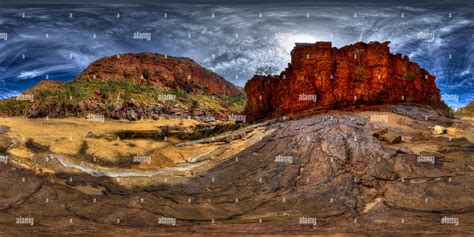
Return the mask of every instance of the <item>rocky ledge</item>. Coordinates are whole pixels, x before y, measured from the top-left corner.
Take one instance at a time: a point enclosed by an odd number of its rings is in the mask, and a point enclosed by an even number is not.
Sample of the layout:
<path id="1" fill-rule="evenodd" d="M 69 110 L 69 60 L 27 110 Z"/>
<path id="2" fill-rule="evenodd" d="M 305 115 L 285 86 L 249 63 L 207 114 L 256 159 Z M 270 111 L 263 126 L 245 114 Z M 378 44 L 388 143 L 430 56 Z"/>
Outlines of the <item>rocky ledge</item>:
<path id="1" fill-rule="evenodd" d="M 313 43 L 297 43 L 291 53 L 292 59 L 289 65 L 280 75 L 262 76 L 255 76 L 246 83 L 245 90 L 248 97 L 245 112 L 249 121 L 288 115 L 309 110 L 320 110 L 346 108 L 368 105 L 394 103 L 408 103 L 427 104 L 437 108 L 447 108 L 441 100 L 439 91 L 435 83 L 435 78 L 417 64 L 409 60 L 408 56 L 390 53 L 389 42 L 376 42 L 366 43 L 360 42 L 340 48 L 332 47 L 331 42 L 317 42 Z"/>

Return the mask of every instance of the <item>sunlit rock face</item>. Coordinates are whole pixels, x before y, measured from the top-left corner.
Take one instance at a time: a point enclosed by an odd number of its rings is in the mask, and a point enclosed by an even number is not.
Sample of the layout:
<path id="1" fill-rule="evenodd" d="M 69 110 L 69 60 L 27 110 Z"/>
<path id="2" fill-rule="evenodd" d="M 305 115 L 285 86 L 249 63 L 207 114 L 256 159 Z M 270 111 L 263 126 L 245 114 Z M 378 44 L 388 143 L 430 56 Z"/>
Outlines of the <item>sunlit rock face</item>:
<path id="1" fill-rule="evenodd" d="M 435 83 L 435 77 L 430 74 L 416 63 L 409 60 L 408 56 L 390 53 L 389 42 L 377 42 L 365 43 L 361 42 L 339 48 L 332 47 L 331 42 L 319 42 L 315 43 L 297 43 L 291 53 L 291 62 L 285 70 L 278 75 L 260 76 L 255 76 L 247 82 L 245 88 L 248 98 L 245 113 L 250 121 L 293 114 L 307 110 L 319 110 L 345 108 L 353 106 L 393 103 L 413 103 L 426 104 L 436 107 L 442 106 L 439 91 Z"/>

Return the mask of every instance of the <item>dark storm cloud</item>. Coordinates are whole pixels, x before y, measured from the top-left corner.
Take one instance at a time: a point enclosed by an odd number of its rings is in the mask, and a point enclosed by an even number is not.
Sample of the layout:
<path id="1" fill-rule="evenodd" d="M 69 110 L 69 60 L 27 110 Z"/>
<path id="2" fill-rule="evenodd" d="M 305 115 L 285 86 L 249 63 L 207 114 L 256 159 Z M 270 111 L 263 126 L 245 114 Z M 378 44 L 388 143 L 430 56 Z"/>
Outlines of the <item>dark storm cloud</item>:
<path id="1" fill-rule="evenodd" d="M 437 82 L 444 92 L 456 93 L 464 100 L 471 99 L 472 94 L 473 20 L 472 5 L 459 1 L 454 3 L 432 2 L 428 4 L 393 3 L 378 5 L 368 2 L 349 3 L 348 1 L 327 3 L 274 1 L 270 4 L 263 1 L 251 5 L 240 1 L 200 4 L 171 3 L 114 1 L 115 4 L 56 4 L 16 5 L 6 4 L 0 10 L 0 32 L 8 32 L 8 41 L 0 41 L 0 98 L 21 92 L 42 79 L 71 80 L 90 63 L 101 57 L 121 53 L 149 51 L 192 58 L 202 65 L 216 72 L 241 87 L 254 73 L 257 67 L 270 65 L 283 69 L 290 60 L 289 51 L 296 41 L 331 41 L 338 47 L 360 41 L 391 41 L 392 51 L 406 54 L 437 77 Z M 148 32 L 153 35 L 150 41 L 132 39 L 133 32 Z"/>

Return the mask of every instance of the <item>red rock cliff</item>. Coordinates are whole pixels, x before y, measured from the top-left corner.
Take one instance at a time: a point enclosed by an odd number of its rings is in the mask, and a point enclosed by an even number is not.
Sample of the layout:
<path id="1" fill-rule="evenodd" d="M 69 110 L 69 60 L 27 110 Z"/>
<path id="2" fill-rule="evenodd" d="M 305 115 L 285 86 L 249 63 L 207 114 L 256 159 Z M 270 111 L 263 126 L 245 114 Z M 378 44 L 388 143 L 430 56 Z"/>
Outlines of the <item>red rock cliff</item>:
<path id="1" fill-rule="evenodd" d="M 408 56 L 390 53 L 388 46 L 389 42 L 381 43 L 377 42 L 365 43 L 360 42 L 340 48 L 332 47 L 331 42 L 319 42 L 315 43 L 297 43 L 291 52 L 291 63 L 279 76 L 255 76 L 246 83 L 245 89 L 248 99 L 245 111 L 248 120 L 252 121 L 297 113 L 308 110 L 316 110 L 334 109 L 362 105 L 370 105 L 388 103 L 401 103 L 406 102 L 427 104 L 437 107 L 441 105 L 440 93 L 434 82 L 435 78 L 417 64 L 409 60 Z"/>

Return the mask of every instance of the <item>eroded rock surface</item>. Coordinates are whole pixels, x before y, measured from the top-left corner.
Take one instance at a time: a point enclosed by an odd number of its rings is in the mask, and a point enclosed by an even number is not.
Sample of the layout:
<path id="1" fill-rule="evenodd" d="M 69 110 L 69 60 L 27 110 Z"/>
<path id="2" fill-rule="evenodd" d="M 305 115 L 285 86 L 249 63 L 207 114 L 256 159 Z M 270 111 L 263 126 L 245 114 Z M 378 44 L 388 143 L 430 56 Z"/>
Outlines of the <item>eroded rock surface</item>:
<path id="1" fill-rule="evenodd" d="M 30 227 L 53 231 L 99 231 L 106 227 L 119 231 L 123 228 L 129 231 L 142 232 L 145 226 L 156 233 L 173 232 L 292 233 L 362 232 L 455 233 L 474 233 L 474 206 L 472 146 L 464 146 L 472 143 L 464 137 L 453 138 L 432 136 L 428 130 L 410 143 L 391 144 L 375 136 L 380 129 L 412 136 L 423 132 L 415 122 L 427 127 L 433 124 L 430 120 L 408 121 L 406 126 L 372 123 L 367 115 L 352 113 L 331 113 L 301 119 L 273 121 L 264 124 L 265 131 L 251 136 L 258 141 L 238 153 L 211 165 L 212 161 L 187 171 L 162 173 L 149 177 L 94 177 L 60 165 L 53 159 L 47 160 L 48 153 L 41 153 L 32 160 L 32 164 L 23 163 L 25 167 L 32 166 L 43 175 L 36 176 L 6 172 L 12 167 L 0 165 L 4 177 L 0 182 L 7 182 L 22 186 L 23 191 L 11 197 L 6 197 L 2 203 L 5 208 L 0 217 L 3 228 L 18 231 L 13 224 L 15 215 L 34 216 L 38 226 Z M 458 218 L 459 225 L 441 224 L 443 217 Z M 176 218 L 175 226 L 159 222 L 161 217 Z M 300 223 L 303 218 L 317 218 L 317 225 Z M 21 176 L 36 177 L 34 182 L 22 184 Z M 55 174 L 47 175 L 38 169 L 56 170 Z"/>

